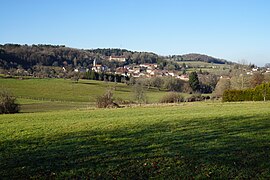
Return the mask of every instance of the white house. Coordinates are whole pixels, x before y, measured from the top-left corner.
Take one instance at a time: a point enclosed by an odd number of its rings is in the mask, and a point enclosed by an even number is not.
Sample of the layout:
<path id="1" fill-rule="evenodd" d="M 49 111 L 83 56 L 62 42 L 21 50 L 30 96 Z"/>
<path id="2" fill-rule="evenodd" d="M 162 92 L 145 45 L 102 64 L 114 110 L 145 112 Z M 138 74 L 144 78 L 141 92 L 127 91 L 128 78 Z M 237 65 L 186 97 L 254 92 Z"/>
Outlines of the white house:
<path id="1" fill-rule="evenodd" d="M 122 56 L 109 56 L 108 60 L 111 61 L 125 62 L 126 60 L 126 58 Z"/>

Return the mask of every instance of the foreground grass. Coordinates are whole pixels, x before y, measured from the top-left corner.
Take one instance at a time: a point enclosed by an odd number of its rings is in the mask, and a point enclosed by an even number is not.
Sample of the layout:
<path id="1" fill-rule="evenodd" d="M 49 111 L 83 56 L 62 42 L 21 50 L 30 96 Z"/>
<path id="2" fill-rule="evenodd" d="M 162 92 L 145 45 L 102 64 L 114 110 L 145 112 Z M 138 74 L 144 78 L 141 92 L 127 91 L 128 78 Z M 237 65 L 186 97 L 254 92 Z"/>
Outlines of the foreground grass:
<path id="1" fill-rule="evenodd" d="M 81 178 L 110 179 L 115 178 L 124 179 L 129 178 L 142 179 L 167 177 L 171 179 L 178 178 L 233 178 L 243 179 L 258 178 L 270 179 L 270 163 L 269 159 L 270 151 L 270 103 L 192 103 L 169 107 L 144 107 L 117 109 L 87 110 L 17 114 L 0 116 L 0 179 L 50 178 Z"/>

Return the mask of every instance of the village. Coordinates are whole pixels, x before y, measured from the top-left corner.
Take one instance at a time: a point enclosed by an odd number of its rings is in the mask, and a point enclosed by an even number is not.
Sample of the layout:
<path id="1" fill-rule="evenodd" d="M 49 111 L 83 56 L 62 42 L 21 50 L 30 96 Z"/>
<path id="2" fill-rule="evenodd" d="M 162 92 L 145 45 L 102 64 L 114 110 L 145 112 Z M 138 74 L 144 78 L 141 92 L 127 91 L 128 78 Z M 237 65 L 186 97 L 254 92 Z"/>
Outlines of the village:
<path id="1" fill-rule="evenodd" d="M 126 66 L 116 68 L 114 72 L 106 66 L 101 64 L 97 64 L 95 59 L 94 61 L 91 70 L 96 72 L 98 73 L 105 72 L 109 72 L 115 74 L 116 74 L 127 77 L 136 77 L 134 78 L 141 77 L 149 78 L 154 77 L 158 77 L 169 76 L 186 81 L 190 80 L 189 79 L 188 75 L 184 74 L 180 75 L 178 71 L 174 71 L 162 70 L 158 68 L 158 64 L 153 64 L 147 63 L 136 65 L 124 65 Z M 109 61 L 124 62 L 126 61 L 125 57 L 119 56 L 110 56 L 106 59 Z M 89 69 L 83 70 L 79 69 L 75 69 L 76 72 L 83 71 L 89 71 Z"/>
<path id="2" fill-rule="evenodd" d="M 171 70 L 163 70 L 159 69 L 158 64 L 153 64 L 149 63 L 125 65 L 122 67 L 118 67 L 114 70 L 112 70 L 105 65 L 99 64 L 94 59 L 93 64 L 91 70 L 96 72 L 99 73 L 106 72 L 119 75 L 126 77 L 132 77 L 136 78 L 141 77 L 147 78 L 158 77 L 165 77 L 163 76 L 173 77 L 177 79 L 180 79 L 184 81 L 189 81 L 189 77 L 188 74 L 180 72 L 181 71 Z M 254 67 L 249 69 L 245 68 L 243 69 L 243 73 L 250 76 L 257 72 L 261 72 L 265 74 L 270 72 L 270 68 L 266 68 L 264 69 L 256 67 Z M 108 59 L 106 60 L 113 62 L 125 62 L 126 58 L 122 56 L 110 56 L 105 58 Z M 74 72 L 88 72 L 89 70 L 90 69 L 84 68 L 75 68 Z M 230 77 L 225 75 L 221 75 L 220 78 L 225 78 L 230 79 Z M 219 67 L 215 66 L 211 66 L 212 69 L 216 69 Z M 187 64 L 183 69 L 189 68 Z M 202 66 L 198 68 L 203 68 L 203 66 Z"/>

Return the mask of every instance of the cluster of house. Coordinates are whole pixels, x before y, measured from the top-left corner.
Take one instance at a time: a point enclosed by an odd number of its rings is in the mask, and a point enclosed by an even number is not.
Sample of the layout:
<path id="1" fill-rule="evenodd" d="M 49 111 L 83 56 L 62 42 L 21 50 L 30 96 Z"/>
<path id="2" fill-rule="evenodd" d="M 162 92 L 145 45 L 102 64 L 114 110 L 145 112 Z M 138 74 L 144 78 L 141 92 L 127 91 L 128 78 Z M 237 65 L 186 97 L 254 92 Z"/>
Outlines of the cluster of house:
<path id="1" fill-rule="evenodd" d="M 174 71 L 162 70 L 158 69 L 158 68 L 157 64 L 141 64 L 139 65 L 131 65 L 117 68 L 115 72 L 115 74 L 117 74 L 131 77 L 143 77 L 147 78 L 154 77 L 158 77 L 169 76 L 188 81 L 189 79 L 188 75 L 179 75 L 179 73 L 178 71 Z"/>
<path id="2" fill-rule="evenodd" d="M 180 79 L 185 81 L 189 81 L 189 76 L 185 74 L 179 75 L 179 71 L 175 71 L 161 70 L 159 69 L 157 64 L 141 64 L 139 65 L 130 65 L 122 67 L 118 67 L 115 71 L 116 72 L 110 72 L 112 73 L 124 76 L 133 77 L 146 77 L 144 78 L 159 77 L 168 76 Z M 97 64 L 95 59 L 94 61 L 91 70 L 99 73 L 108 71 L 112 71 L 106 66 L 101 64 Z M 108 61 L 125 62 L 126 58 L 122 56 L 110 56 L 106 58 Z M 250 70 L 245 70 L 247 75 L 251 75 L 256 72 L 261 71 L 257 68 L 254 68 Z M 80 72 L 86 72 L 90 70 L 85 68 L 83 69 L 76 69 L 73 71 Z M 270 68 L 268 68 L 263 72 L 267 73 L 270 73 Z M 230 77 L 224 76 L 219 77 L 222 78 L 228 78 Z"/>
<path id="3" fill-rule="evenodd" d="M 124 76 L 133 77 L 147 77 L 145 78 L 156 77 L 169 76 L 188 81 L 189 79 L 188 75 L 179 75 L 179 73 L 178 71 L 174 71 L 162 70 L 158 69 L 158 65 L 156 64 L 142 64 L 138 65 L 130 65 L 122 67 L 118 67 L 113 73 Z M 108 67 L 101 64 L 97 64 L 96 61 L 96 60 L 94 60 L 91 70 L 99 73 L 102 72 L 110 70 L 108 68 Z M 113 56 L 111 56 L 107 58 L 109 59 L 107 60 L 112 61 L 125 62 L 125 57 Z M 75 69 L 76 72 L 80 71 L 81 70 Z"/>
<path id="4" fill-rule="evenodd" d="M 270 73 L 270 68 L 267 68 L 263 70 L 263 71 L 258 68 L 252 68 L 252 69 L 248 71 L 249 70 L 245 70 L 247 75 L 252 75 L 257 72 L 268 73 Z"/>
<path id="5" fill-rule="evenodd" d="M 96 63 L 96 60 L 94 60 L 92 68 L 92 71 L 99 72 L 97 73 L 103 72 L 109 69 L 107 68 L 109 67 L 99 64 Z M 109 61 L 113 61 L 124 62 L 126 61 L 126 58 L 122 56 L 110 56 L 106 59 Z"/>
<path id="6" fill-rule="evenodd" d="M 260 70 L 257 68 L 252 68 L 251 71 L 249 71 L 245 70 L 247 75 L 253 75 L 254 72 L 258 72 Z"/>

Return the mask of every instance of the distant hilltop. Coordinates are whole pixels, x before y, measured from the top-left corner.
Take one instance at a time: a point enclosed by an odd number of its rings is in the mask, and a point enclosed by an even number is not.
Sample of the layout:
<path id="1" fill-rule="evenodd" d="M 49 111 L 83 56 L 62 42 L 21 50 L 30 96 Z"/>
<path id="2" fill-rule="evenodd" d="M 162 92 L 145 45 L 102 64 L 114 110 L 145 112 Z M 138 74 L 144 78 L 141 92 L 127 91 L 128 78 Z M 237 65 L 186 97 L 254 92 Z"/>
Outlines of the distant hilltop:
<path id="1" fill-rule="evenodd" d="M 177 62 L 182 61 L 200 61 L 209 63 L 224 64 L 232 64 L 232 62 L 221 59 L 216 58 L 206 55 L 191 53 L 193 54 L 179 55 L 165 56 L 161 56 L 151 52 L 142 52 L 132 51 L 124 49 L 111 48 L 95 49 L 79 49 L 67 47 L 64 45 L 48 45 L 44 44 L 32 45 L 7 44 L 3 45 L 0 45 L 0 67 L 5 69 L 10 68 L 17 68 L 18 65 L 24 68 L 30 68 L 38 64 L 45 66 L 67 66 L 67 65 L 75 67 L 79 66 L 84 67 L 92 66 L 94 59 L 99 63 L 105 64 L 109 67 L 117 67 L 125 65 L 133 64 L 152 63 L 156 63 L 165 68 L 166 66 L 171 65 L 175 66 L 177 69 Z"/>
<path id="2" fill-rule="evenodd" d="M 211 63 L 223 64 L 230 63 L 227 61 L 222 59 L 218 59 L 207 55 L 192 53 L 184 55 L 180 56 L 182 57 L 182 60 L 187 61 L 201 61 Z"/>

